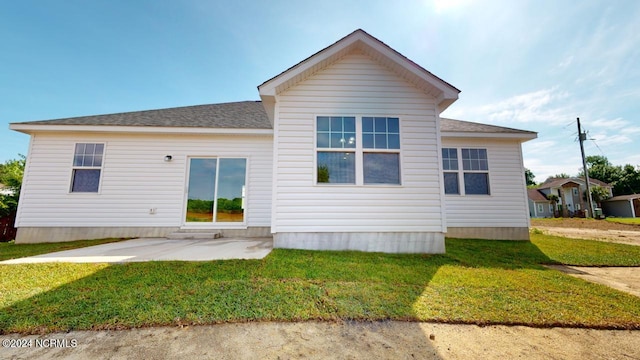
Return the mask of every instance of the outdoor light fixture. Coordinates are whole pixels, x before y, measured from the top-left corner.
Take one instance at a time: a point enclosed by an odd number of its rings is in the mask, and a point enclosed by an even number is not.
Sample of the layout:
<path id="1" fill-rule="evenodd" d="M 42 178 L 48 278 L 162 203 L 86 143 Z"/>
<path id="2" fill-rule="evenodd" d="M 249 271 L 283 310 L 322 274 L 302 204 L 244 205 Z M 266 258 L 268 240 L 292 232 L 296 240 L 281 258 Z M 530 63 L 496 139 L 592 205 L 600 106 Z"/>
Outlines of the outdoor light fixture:
<path id="1" fill-rule="evenodd" d="M 167 155 L 164 157 L 164 161 L 167 162 L 171 161 L 172 159 L 172 155 Z"/>

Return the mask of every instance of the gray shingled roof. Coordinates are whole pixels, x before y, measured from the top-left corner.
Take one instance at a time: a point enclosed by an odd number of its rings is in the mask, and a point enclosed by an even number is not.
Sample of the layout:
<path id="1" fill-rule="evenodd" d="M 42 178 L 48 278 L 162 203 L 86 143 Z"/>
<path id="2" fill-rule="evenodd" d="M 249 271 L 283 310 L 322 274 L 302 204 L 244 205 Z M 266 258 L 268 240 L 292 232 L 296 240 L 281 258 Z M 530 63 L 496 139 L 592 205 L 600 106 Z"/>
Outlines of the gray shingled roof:
<path id="1" fill-rule="evenodd" d="M 629 200 L 636 199 L 640 198 L 640 194 L 631 194 L 629 195 L 624 195 L 616 196 L 606 200 L 604 200 L 605 202 L 612 201 Z"/>
<path id="2" fill-rule="evenodd" d="M 46 125 L 130 126 L 171 127 L 191 127 L 245 129 L 270 129 L 272 128 L 261 101 L 244 101 L 239 102 L 192 106 L 121 113 L 89 116 L 28 122 L 24 124 L 35 125 L 39 124 Z"/>
<path id="3" fill-rule="evenodd" d="M 441 118 L 441 132 L 460 132 L 483 133 L 503 133 L 526 134 L 535 134 L 535 132 L 510 128 L 465 121 L 445 118 Z"/>
<path id="4" fill-rule="evenodd" d="M 244 101 L 240 102 L 202 105 L 121 113 L 78 117 L 27 122 L 21 124 L 38 125 L 123 126 L 160 127 L 189 127 L 212 128 L 247 129 L 272 129 L 271 125 L 261 101 Z M 441 132 L 498 133 L 535 134 L 533 132 L 471 122 L 441 118 Z"/>

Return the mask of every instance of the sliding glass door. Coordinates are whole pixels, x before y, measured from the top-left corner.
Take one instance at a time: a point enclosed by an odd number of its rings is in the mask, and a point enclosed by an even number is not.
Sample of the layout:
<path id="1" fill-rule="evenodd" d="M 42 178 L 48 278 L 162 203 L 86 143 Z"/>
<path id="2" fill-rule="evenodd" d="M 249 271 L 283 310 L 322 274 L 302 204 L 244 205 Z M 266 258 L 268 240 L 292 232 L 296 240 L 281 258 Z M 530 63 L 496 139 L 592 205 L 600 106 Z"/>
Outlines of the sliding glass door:
<path id="1" fill-rule="evenodd" d="M 244 223 L 246 170 L 246 159 L 238 158 L 190 158 L 189 167 L 185 222 L 190 223 Z"/>

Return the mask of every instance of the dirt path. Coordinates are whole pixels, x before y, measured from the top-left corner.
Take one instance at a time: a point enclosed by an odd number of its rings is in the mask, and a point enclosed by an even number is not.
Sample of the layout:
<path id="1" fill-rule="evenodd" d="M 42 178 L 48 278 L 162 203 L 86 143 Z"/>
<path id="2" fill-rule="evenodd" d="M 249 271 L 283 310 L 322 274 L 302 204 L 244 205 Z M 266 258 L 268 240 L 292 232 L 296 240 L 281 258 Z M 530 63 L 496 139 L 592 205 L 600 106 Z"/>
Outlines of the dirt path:
<path id="1" fill-rule="evenodd" d="M 564 272 L 569 275 L 584 279 L 588 281 L 602 284 L 618 290 L 626 292 L 636 296 L 640 297 L 640 268 L 636 267 L 584 267 L 560 265 L 548 265 L 547 267 Z"/>
<path id="2" fill-rule="evenodd" d="M 610 229 L 604 230 L 600 229 L 582 228 L 553 227 L 543 226 L 535 226 L 533 227 L 540 230 L 546 234 L 571 238 L 582 239 L 588 239 L 602 241 L 613 242 L 640 246 L 640 231 L 620 230 Z"/>
<path id="3" fill-rule="evenodd" d="M 363 323 L 359 322 L 329 323 L 320 322 L 227 324 L 178 328 L 153 328 L 118 331 L 76 332 L 22 337 L 23 340 L 32 340 L 34 348 L 0 348 L 0 357 L 4 359 L 129 359 L 133 358 L 156 359 L 178 358 L 253 359 L 333 358 L 338 359 L 374 359 L 378 358 L 413 359 L 634 359 L 640 359 L 640 331 L 609 331 L 585 329 L 541 329 L 518 326 L 487 326 L 394 322 Z M 37 339 L 66 341 L 71 346 L 75 339 L 76 347 L 60 347 L 35 348 Z M 2 340 L 18 338 L 3 336 Z"/>
<path id="4" fill-rule="evenodd" d="M 587 239 L 628 244 L 633 245 L 640 245 L 640 225 L 625 224 L 603 220 L 586 219 L 576 218 L 557 218 L 555 219 L 531 219 L 531 227 L 541 230 L 546 234 L 580 239 Z"/>

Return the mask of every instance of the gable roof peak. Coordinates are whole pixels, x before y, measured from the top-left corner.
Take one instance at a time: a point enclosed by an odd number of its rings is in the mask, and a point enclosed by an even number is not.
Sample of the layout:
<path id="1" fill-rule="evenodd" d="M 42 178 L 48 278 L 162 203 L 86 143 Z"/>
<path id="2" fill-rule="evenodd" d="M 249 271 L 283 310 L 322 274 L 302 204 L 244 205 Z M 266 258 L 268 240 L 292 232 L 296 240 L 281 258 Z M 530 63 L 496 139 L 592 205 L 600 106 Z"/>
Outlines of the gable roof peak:
<path id="1" fill-rule="evenodd" d="M 258 86 L 261 99 L 267 105 L 275 103 L 275 96 L 334 63 L 354 50 L 360 50 L 382 65 L 387 67 L 409 82 L 426 92 L 432 94 L 437 100 L 439 111 L 443 111 L 457 99 L 460 90 L 428 71 L 378 39 L 361 29 L 357 29 L 339 40 L 289 68 Z M 267 112 L 271 115 L 271 111 L 267 108 Z"/>

